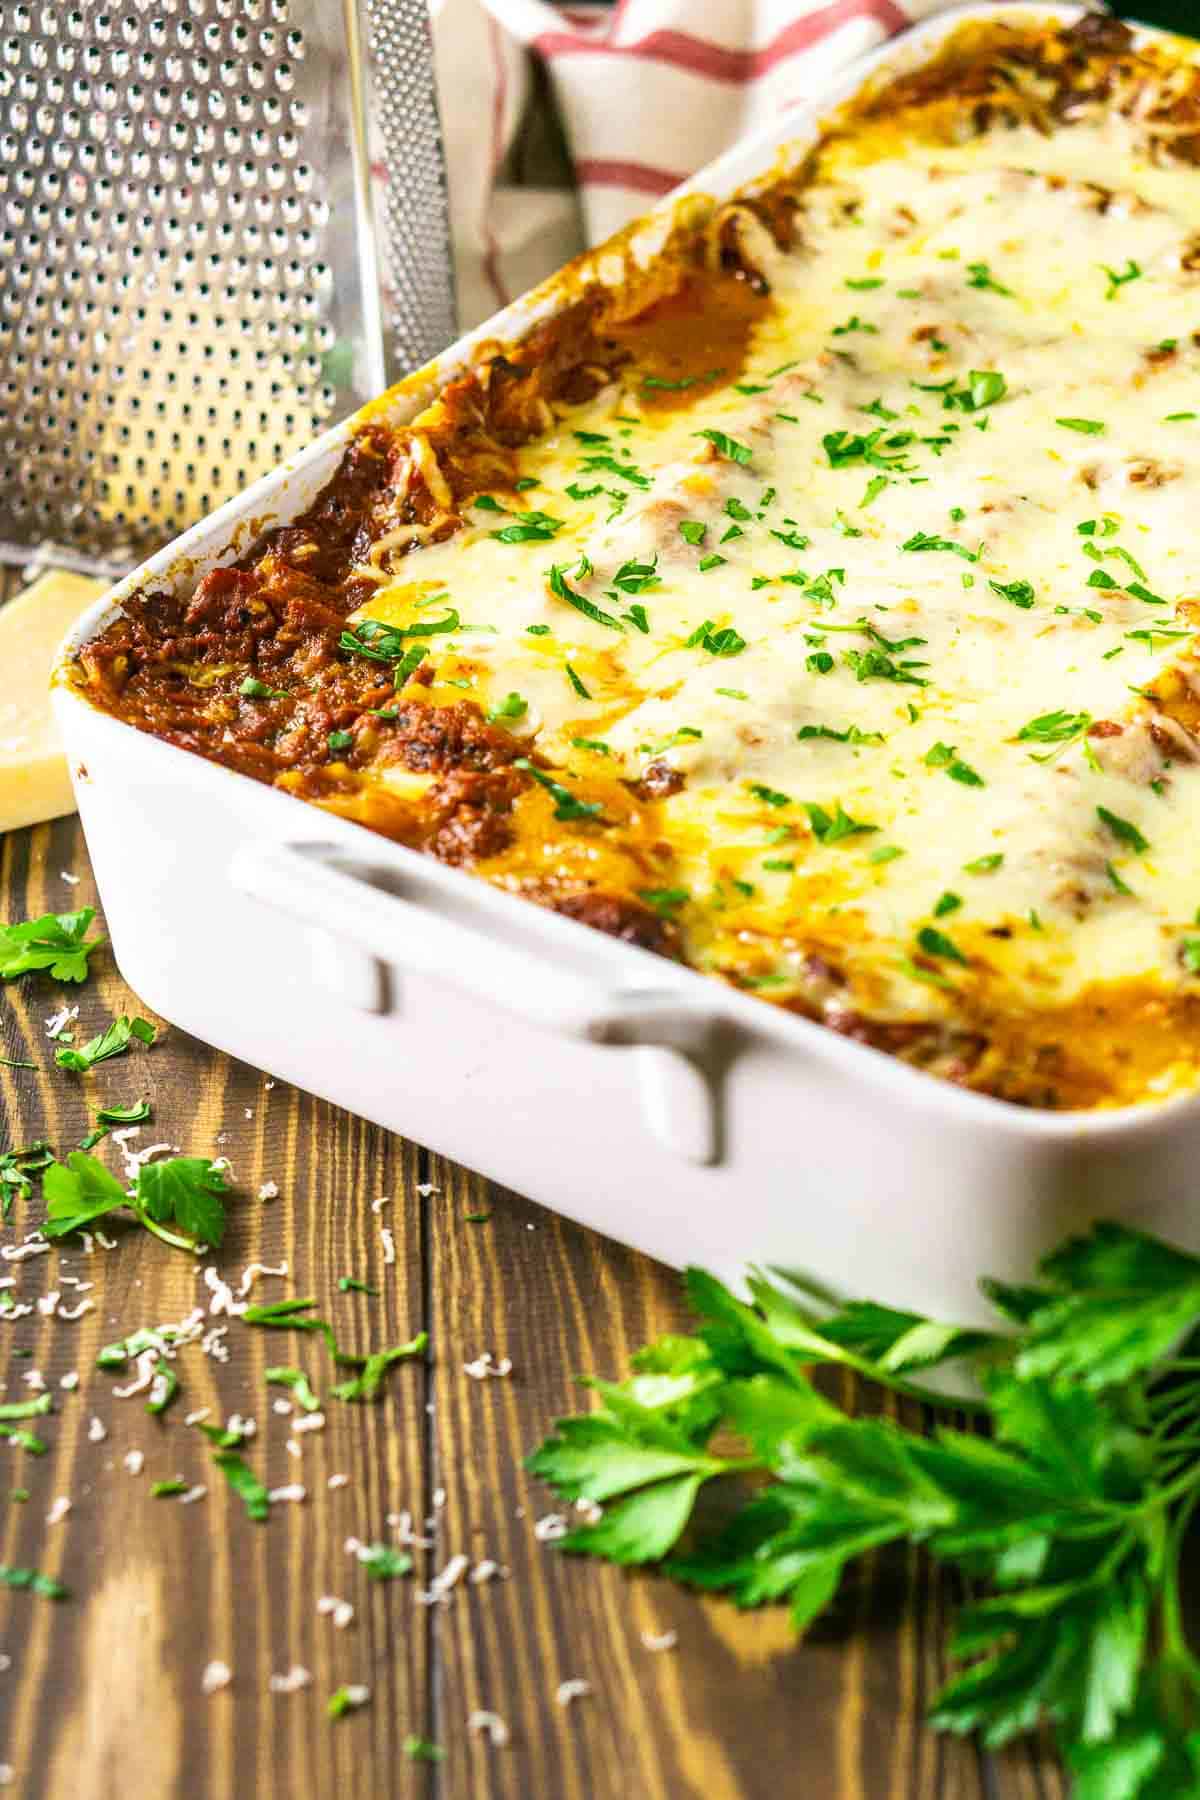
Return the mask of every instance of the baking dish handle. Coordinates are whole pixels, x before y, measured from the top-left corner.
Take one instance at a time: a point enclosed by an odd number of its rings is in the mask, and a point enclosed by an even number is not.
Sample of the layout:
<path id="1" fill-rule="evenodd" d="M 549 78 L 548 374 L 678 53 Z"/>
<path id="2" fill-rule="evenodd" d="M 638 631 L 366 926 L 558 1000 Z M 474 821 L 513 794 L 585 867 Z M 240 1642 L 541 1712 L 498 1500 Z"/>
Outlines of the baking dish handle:
<path id="1" fill-rule="evenodd" d="M 246 843 L 235 854 L 230 867 L 231 882 L 242 893 L 308 927 L 316 971 L 340 997 L 373 1012 L 387 1010 L 387 969 L 440 978 L 540 1027 L 579 1040 L 632 1047 L 646 1120 L 659 1140 L 691 1162 L 711 1162 L 717 1152 L 715 1095 L 709 1069 L 716 1018 L 670 988 L 616 988 L 587 968 L 565 966 L 560 954 L 552 962 L 533 945 L 526 949 L 506 938 L 469 898 L 447 901 L 444 891 L 390 869 L 351 860 L 331 844 L 318 842 Z M 368 955 L 356 961 L 351 944 Z"/>

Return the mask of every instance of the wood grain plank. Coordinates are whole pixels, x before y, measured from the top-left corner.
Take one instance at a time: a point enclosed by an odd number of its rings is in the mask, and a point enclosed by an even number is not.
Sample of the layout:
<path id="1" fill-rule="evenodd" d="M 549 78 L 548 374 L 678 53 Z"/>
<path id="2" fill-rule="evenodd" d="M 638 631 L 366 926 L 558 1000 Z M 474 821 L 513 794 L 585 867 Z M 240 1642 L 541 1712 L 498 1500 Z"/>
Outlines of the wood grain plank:
<path id="1" fill-rule="evenodd" d="M 925 1708 L 949 1671 L 945 1648 L 956 1592 L 926 1559 L 911 1553 L 868 1559 L 849 1579 L 833 1613 L 799 1646 L 780 1610 L 741 1614 L 722 1601 L 681 1593 L 659 1577 L 575 1561 L 537 1540 L 533 1525 L 557 1503 L 521 1470 L 521 1460 L 558 1414 L 586 1405 L 570 1373 L 622 1374 L 637 1344 L 688 1324 L 676 1275 L 439 1161 L 432 1164 L 438 1188 L 430 1242 L 431 1321 L 438 1349 L 434 1371 L 436 1480 L 447 1489 L 434 1563 L 459 1549 L 496 1556 L 512 1571 L 505 1583 L 456 1593 L 436 1614 L 440 1725 L 449 1754 L 441 1776 L 446 1800 L 503 1800 L 548 1792 L 567 1800 L 778 1800 L 779 1794 L 836 1795 L 838 1800 L 1059 1800 L 1044 1745 L 985 1760 L 971 1743 L 937 1737 L 922 1724 Z M 849 1411 L 900 1413 L 894 1398 L 838 1374 L 829 1389 Z M 507 1751 L 464 1733 L 465 1720 L 478 1707 L 498 1712 L 513 1734 Z M 480 1382 L 465 1376 L 462 1365 L 486 1349 L 514 1360 L 510 1378 Z M 590 1681 L 593 1693 L 564 1710 L 554 1703 L 557 1683 L 574 1676 Z M 671 1629 L 678 1631 L 677 1649 L 652 1653 L 641 1639 Z M 465 1224 L 466 1214 L 491 1210 L 488 1224 Z"/>
<path id="2" fill-rule="evenodd" d="M 356 1785 L 365 1767 L 383 1772 L 375 1791 L 388 1793 L 406 1732 L 423 1729 L 430 1686 L 426 1633 L 413 1632 L 389 1585 L 369 1582 L 343 1543 L 388 1538 L 387 1516 L 424 1493 L 425 1369 L 399 1368 L 378 1406 L 329 1405 L 327 1429 L 298 1437 L 300 1460 L 286 1451 L 289 1419 L 275 1413 L 262 1371 L 273 1362 L 304 1366 L 321 1393 L 334 1378 L 322 1348 L 308 1339 L 228 1326 L 233 1353 L 225 1365 L 187 1345 L 176 1360 L 184 1391 L 161 1421 L 146 1415 L 143 1397 L 114 1399 L 121 1378 L 94 1370 L 97 1347 L 141 1325 L 181 1319 L 208 1296 L 195 1261 L 133 1230 L 116 1231 L 120 1248 L 87 1256 L 75 1248 L 7 1266 L 22 1299 L 44 1292 L 64 1272 L 93 1282 L 94 1309 L 75 1325 L 34 1315 L 7 1325 L 6 1399 L 28 1393 L 22 1377 L 37 1368 L 55 1391 L 56 1415 L 37 1424 L 51 1447 L 43 1458 L 0 1446 L 8 1465 L 0 1495 L 24 1484 L 28 1503 L 0 1502 L 0 1558 L 60 1575 L 76 1598 L 57 1606 L 20 1592 L 0 1597 L 0 1647 L 14 1660 L 0 1687 L 0 1753 L 28 1795 L 125 1796 L 133 1769 L 146 1792 L 205 1800 L 247 1790 L 320 1796 Z M 36 977 L 3 993 L 3 1054 L 32 1057 L 39 1071 L 0 1070 L 5 1143 L 46 1135 L 63 1152 L 81 1138 L 96 1104 L 150 1097 L 155 1117 L 140 1139 L 231 1159 L 238 1197 L 225 1250 L 211 1261 L 232 1282 L 249 1262 L 288 1263 L 288 1278 L 260 1281 L 256 1298 L 311 1291 L 353 1350 L 399 1341 L 424 1322 L 417 1151 L 170 1030 L 156 1049 L 106 1064 L 82 1080 L 53 1068 L 44 1026 L 62 991 Z M 0 916 L 8 918 L 95 901 L 77 823 L 69 820 L 7 838 L 0 854 Z M 196 1408 L 254 1416 L 260 1429 L 244 1455 L 272 1488 L 301 1480 L 310 1500 L 276 1505 L 266 1526 L 252 1524 L 213 1466 L 209 1446 L 183 1419 Z M 78 994 L 81 1036 L 137 1004 L 105 956 L 98 977 Z M 371 1708 L 335 1727 L 325 1719 L 325 1698 L 343 1681 L 369 1684 Z M 178 1475 L 209 1490 L 194 1506 L 150 1497 L 151 1481 Z M 268 1692 L 269 1677 L 296 1663 L 311 1670 L 312 1687 L 286 1696 Z M 344 1632 L 315 1611 L 321 1593 L 350 1598 L 358 1611 Z M 231 1688 L 206 1700 L 199 1689 L 205 1664 L 219 1657 L 235 1671 Z M 343 1273 L 380 1286 L 379 1299 L 337 1292 Z M 35 1222 L 38 1210 L 17 1205 L 10 1239 Z M 394 1232 L 397 1262 L 382 1262 L 381 1220 Z M 62 1524 L 45 1523 L 56 1495 L 73 1501 Z M 144 1452 L 145 1472 L 134 1477 L 122 1465 L 131 1448 Z M 266 1181 L 279 1183 L 277 1201 L 254 1198 Z M 94 1416 L 108 1433 L 98 1444 L 87 1435 Z M 74 1392 L 57 1385 L 71 1369 L 80 1373 Z M 392 1204 L 378 1216 L 369 1203 L 384 1193 Z M 331 1493 L 325 1483 L 337 1472 L 349 1482 Z"/>

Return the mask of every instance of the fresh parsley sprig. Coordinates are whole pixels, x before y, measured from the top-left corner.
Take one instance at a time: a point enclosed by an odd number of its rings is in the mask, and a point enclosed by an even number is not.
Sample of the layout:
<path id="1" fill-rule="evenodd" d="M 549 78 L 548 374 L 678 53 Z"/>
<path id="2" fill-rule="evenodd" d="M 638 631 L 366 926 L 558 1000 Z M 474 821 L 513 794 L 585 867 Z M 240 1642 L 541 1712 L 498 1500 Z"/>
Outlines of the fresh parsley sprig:
<path id="1" fill-rule="evenodd" d="M 197 1253 L 221 1244 L 225 1229 L 225 1201 L 229 1190 L 223 1168 L 205 1158 L 180 1156 L 140 1166 L 133 1186 L 127 1189 L 97 1158 L 77 1149 L 69 1154 L 65 1163 L 50 1161 L 42 1177 L 48 1214 L 41 1228 L 45 1236 L 57 1240 L 76 1230 L 87 1230 L 115 1212 L 128 1208 L 142 1226 L 170 1245 Z"/>
<path id="2" fill-rule="evenodd" d="M 637 1354 L 629 1380 L 594 1383 L 599 1409 L 561 1421 L 527 1464 L 565 1499 L 598 1502 L 603 1515 L 565 1536 L 560 1548 L 629 1564 L 658 1562 L 680 1582 L 729 1594 L 739 1606 L 786 1601 L 800 1631 L 833 1601 L 847 1564 L 890 1543 L 915 1543 L 968 1578 L 980 1596 L 961 1613 L 951 1650 L 962 1666 L 932 1704 L 931 1723 L 996 1747 L 1048 1721 L 1075 1779 L 1077 1800 L 1131 1800 L 1200 1791 L 1200 1662 L 1184 1639 L 1179 1568 L 1181 1547 L 1200 1492 L 1200 1259 L 1120 1224 L 1101 1223 L 1044 1259 L 1035 1284 L 981 1283 L 1006 1329 L 994 1333 L 860 1301 L 824 1317 L 784 1280 L 750 1274 L 748 1303 L 699 1269 L 687 1272 L 687 1295 L 700 1320 L 696 1336 L 665 1337 Z M 932 1437 L 881 1417 L 846 1417 L 812 1383 L 809 1364 L 837 1365 L 943 1408 L 950 1403 L 916 1386 L 928 1369 L 952 1360 L 971 1372 L 992 1429 L 988 1438 L 939 1424 Z M 692 1523 L 700 1488 L 744 1476 L 717 1531 Z"/>
<path id="3" fill-rule="evenodd" d="M 47 971 L 55 981 L 82 983 L 89 975 L 89 956 L 108 941 L 103 935 L 88 940 L 86 934 L 95 914 L 95 908 L 85 907 L 69 913 L 44 915 L 36 919 L 0 926 L 0 980 L 10 980 L 29 972 Z"/>

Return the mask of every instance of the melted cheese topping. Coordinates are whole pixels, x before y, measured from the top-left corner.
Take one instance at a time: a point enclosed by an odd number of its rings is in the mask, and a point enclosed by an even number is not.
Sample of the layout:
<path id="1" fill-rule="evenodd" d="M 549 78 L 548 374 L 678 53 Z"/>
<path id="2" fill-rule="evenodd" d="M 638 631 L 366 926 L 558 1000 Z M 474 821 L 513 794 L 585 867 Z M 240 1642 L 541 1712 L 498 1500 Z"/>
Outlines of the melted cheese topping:
<path id="1" fill-rule="evenodd" d="M 518 457 L 523 486 L 472 506 L 466 531 L 405 557 L 360 616 L 409 627 L 458 615 L 454 630 L 423 637 L 436 671 L 431 701 L 473 697 L 538 752 L 569 792 L 601 806 L 614 781 L 684 779 L 657 807 L 651 902 L 677 920 L 688 961 L 784 1000 L 804 992 L 816 959 L 831 959 L 847 983 L 839 1003 L 892 1023 L 1068 1015 L 1099 981 L 1172 996 L 1196 981 L 1200 788 L 1187 716 L 1197 684 L 1192 642 L 1200 589 L 1195 533 L 1200 506 L 1200 173 L 1141 165 L 1117 122 L 1044 136 L 1022 130 L 860 163 L 847 153 L 806 192 L 793 251 L 762 250 L 774 302 L 744 364 L 701 398 L 662 410 L 634 366 L 625 384 L 570 412 Z M 1154 1059 L 1146 1090 L 1165 1092 L 1194 1075 L 1192 1054 L 1177 1044 Z M 478 865 L 486 877 L 520 887 L 545 842 Z M 377 777 L 415 792 L 424 778 L 388 768 Z M 556 842 L 588 831 L 562 821 Z"/>

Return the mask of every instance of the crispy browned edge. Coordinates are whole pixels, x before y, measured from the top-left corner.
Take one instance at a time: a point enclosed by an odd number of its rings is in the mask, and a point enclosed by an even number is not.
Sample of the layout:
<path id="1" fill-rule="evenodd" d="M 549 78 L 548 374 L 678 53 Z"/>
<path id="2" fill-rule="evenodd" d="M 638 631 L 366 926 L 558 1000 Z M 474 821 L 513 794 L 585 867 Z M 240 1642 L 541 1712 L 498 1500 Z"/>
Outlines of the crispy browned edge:
<path id="1" fill-rule="evenodd" d="M 1143 126 L 1169 128 L 1171 155 L 1200 162 L 1200 68 L 1184 81 L 1162 79 L 1182 67 L 1167 46 L 1139 45 L 1128 27 L 1097 13 L 1070 27 L 1006 21 L 966 24 L 910 69 L 883 71 L 827 122 L 817 145 L 798 162 L 766 173 L 722 207 L 695 195 L 677 206 L 660 252 L 644 267 L 635 251 L 644 221 L 567 267 L 552 283 L 556 310 L 514 343 L 484 346 L 409 425 L 390 423 L 409 383 L 364 412 L 335 477 L 304 516 L 269 531 L 232 567 L 212 571 L 187 598 L 145 591 L 126 600 L 121 617 L 81 651 L 69 676 L 96 705 L 166 740 L 337 810 L 449 863 L 494 865 L 509 840 L 515 800 L 549 841 L 567 836 L 520 769 L 512 735 L 486 723 L 473 701 L 430 702 L 419 670 L 398 709 L 391 755 L 435 778 L 420 804 L 359 806 L 360 771 L 380 756 L 379 737 L 365 716 L 396 698 L 368 663 L 336 650 L 343 620 L 371 591 L 351 571 L 384 532 L 411 525 L 439 538 L 454 534 L 471 495 L 512 482 L 515 450 L 545 429 L 553 404 L 584 400 L 637 352 L 645 321 L 664 305 L 703 317 L 732 304 L 748 334 L 754 320 L 747 294 L 767 304 L 762 277 L 743 247 L 747 210 L 786 247 L 799 197 L 826 155 L 904 133 L 951 140 L 1010 120 L 1050 131 L 1095 107 L 1140 107 Z M 1198 1031 L 1200 1004 L 1193 996 L 1098 988 L 1085 1007 L 1039 1016 L 1039 1027 L 963 1007 L 953 1024 L 896 1025 L 862 1016 L 837 1004 L 836 972 L 814 955 L 810 995 L 791 1005 L 845 1033 L 978 1090 L 1037 1106 L 1091 1106 L 1140 1096 L 1147 1077 Z M 611 844 L 586 882 L 522 886 L 528 897 L 605 931 L 667 954 L 678 954 L 675 930 L 637 896 L 652 879 L 656 792 L 610 781 L 602 795 Z M 300 709 L 268 700 L 243 722 L 235 690 L 247 673 L 276 682 L 300 671 L 316 681 Z M 183 664 L 214 670 L 200 704 L 171 671 Z M 1098 1036 L 1122 1043 L 1119 1057 L 1093 1066 L 1075 1047 Z M 327 736 L 353 725 L 354 747 L 331 771 Z M 622 258 L 623 278 L 615 287 L 597 279 L 597 258 Z"/>

